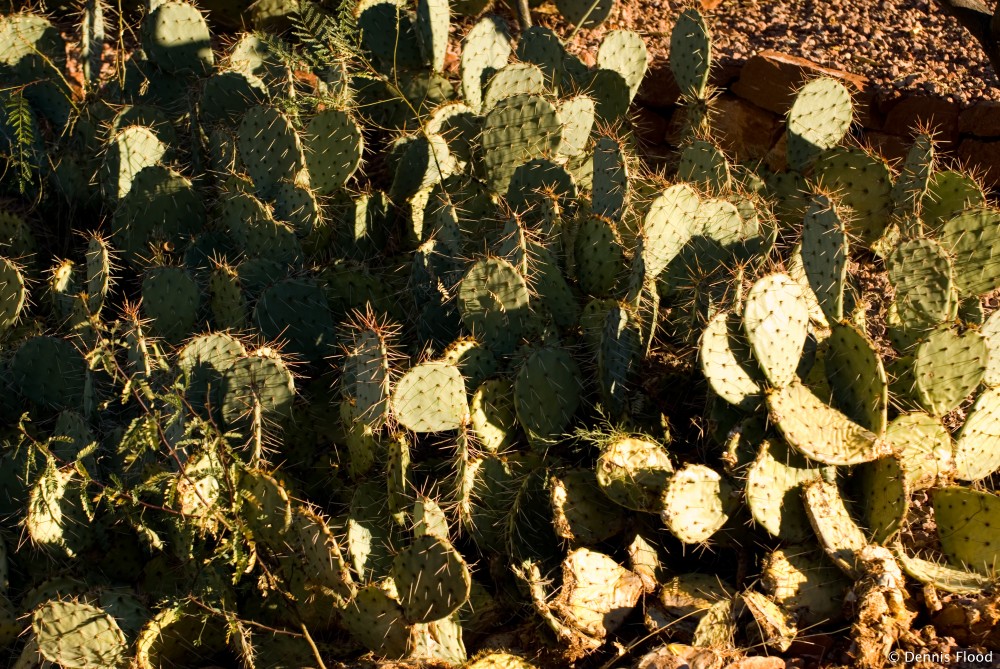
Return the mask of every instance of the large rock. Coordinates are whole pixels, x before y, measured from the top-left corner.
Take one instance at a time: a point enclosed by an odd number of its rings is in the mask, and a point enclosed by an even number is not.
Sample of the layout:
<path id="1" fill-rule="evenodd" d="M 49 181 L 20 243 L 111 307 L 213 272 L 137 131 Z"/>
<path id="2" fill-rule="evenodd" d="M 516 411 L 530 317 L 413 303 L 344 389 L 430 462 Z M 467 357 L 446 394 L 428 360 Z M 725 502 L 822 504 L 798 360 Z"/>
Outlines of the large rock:
<path id="1" fill-rule="evenodd" d="M 941 148 L 945 150 L 954 150 L 954 146 L 958 139 L 959 121 L 959 108 L 955 103 L 939 98 L 924 96 L 904 96 L 889 106 L 886 115 L 882 132 L 909 137 L 920 129 L 929 128 L 934 132 L 936 137 L 942 144 Z"/>
<path id="2" fill-rule="evenodd" d="M 970 138 L 962 141 L 958 150 L 958 156 L 962 164 L 982 175 L 985 185 L 992 187 L 1000 187 L 1000 142 L 990 142 Z"/>
<path id="3" fill-rule="evenodd" d="M 985 137 L 1000 138 L 1000 101 L 980 101 L 959 113 L 958 131 L 963 135 L 973 135 L 979 137 Z"/>
<path id="4" fill-rule="evenodd" d="M 766 155 L 775 142 L 779 130 L 780 120 L 776 115 L 745 100 L 733 96 L 723 95 L 716 100 L 712 122 L 713 134 L 719 141 L 722 149 L 742 163 L 753 161 Z"/>

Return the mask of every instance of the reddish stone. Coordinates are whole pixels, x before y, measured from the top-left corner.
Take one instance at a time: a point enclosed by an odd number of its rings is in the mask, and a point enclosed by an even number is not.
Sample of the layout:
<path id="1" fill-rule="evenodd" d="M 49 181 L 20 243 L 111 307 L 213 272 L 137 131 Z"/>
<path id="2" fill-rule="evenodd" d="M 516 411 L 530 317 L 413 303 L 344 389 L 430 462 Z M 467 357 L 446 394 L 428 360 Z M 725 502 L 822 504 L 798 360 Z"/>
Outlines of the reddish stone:
<path id="1" fill-rule="evenodd" d="M 958 128 L 961 135 L 972 135 L 980 137 L 1000 137 L 1000 102 L 994 101 L 980 101 L 960 113 Z"/>
<path id="2" fill-rule="evenodd" d="M 635 102 L 645 106 L 657 109 L 666 109 L 674 106 L 679 100 L 681 92 L 667 62 L 660 61 L 653 64 L 647 72 L 642 82 L 635 98 Z"/>
<path id="3" fill-rule="evenodd" d="M 1000 142 L 988 142 L 975 139 L 966 139 L 960 143 L 958 151 L 959 159 L 967 169 L 974 170 L 977 174 L 981 174 L 986 184 L 991 187 L 1000 187 Z"/>
<path id="4" fill-rule="evenodd" d="M 637 136 L 646 147 L 653 147 L 665 144 L 669 123 L 668 117 L 658 111 L 639 105 L 633 105 L 632 110 L 632 122 Z"/>
<path id="5" fill-rule="evenodd" d="M 882 132 L 908 137 L 912 137 L 918 129 L 928 126 L 936 133 L 936 138 L 943 143 L 942 149 L 951 150 L 958 139 L 958 129 L 959 109 L 956 104 L 943 99 L 926 96 L 902 97 L 888 110 Z"/>
<path id="6" fill-rule="evenodd" d="M 896 135 L 892 135 L 880 132 L 866 132 L 864 136 L 869 145 L 874 149 L 876 153 L 891 163 L 904 160 L 910 147 L 909 141 Z"/>
<path id="7" fill-rule="evenodd" d="M 718 7 L 722 2 L 722 0 L 699 0 L 699 6 L 701 10 L 706 11 L 712 10 Z"/>
<path id="8" fill-rule="evenodd" d="M 740 98 L 724 95 L 715 101 L 711 124 L 714 136 L 719 140 L 721 148 L 741 162 L 747 162 L 764 157 L 774 144 L 779 128 L 780 122 L 776 115 Z"/>
<path id="9" fill-rule="evenodd" d="M 783 659 L 776 657 L 754 656 L 752 657 L 746 657 L 731 663 L 724 668 L 726 669 L 785 669 L 786 664 Z"/>
<path id="10" fill-rule="evenodd" d="M 846 85 L 852 93 L 859 94 L 868 90 L 868 78 L 843 71 L 826 68 L 806 59 L 771 50 L 766 50 L 750 58 L 744 66 L 739 79 L 732 87 L 732 92 L 769 111 L 784 115 L 792 104 L 796 92 L 806 81 L 819 76 L 836 78 Z M 858 101 L 862 108 L 858 109 L 859 121 L 865 126 L 867 117 L 871 115 L 871 95 L 861 96 Z"/>

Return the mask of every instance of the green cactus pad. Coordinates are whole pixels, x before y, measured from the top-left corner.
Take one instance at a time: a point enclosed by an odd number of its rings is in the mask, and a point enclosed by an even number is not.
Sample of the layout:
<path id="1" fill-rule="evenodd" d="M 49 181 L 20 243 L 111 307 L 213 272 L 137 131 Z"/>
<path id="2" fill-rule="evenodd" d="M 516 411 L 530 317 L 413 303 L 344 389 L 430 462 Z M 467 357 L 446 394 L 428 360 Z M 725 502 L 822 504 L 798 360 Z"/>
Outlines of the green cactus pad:
<path id="1" fill-rule="evenodd" d="M 505 192 L 517 167 L 528 160 L 553 152 L 557 149 L 561 138 L 562 126 L 555 108 L 549 101 L 536 95 L 519 94 L 502 100 L 485 115 L 481 140 L 484 167 L 489 185 L 496 192 Z"/>
<path id="2" fill-rule="evenodd" d="M 436 73 L 444 70 L 448 44 L 450 16 L 448 0 L 421 0 L 417 3 L 416 14 L 416 34 L 425 60 Z"/>
<path id="3" fill-rule="evenodd" d="M 192 4 L 170 0 L 160 4 L 144 19 L 142 27 L 142 46 L 159 68 L 170 73 L 192 72 L 200 74 L 213 65 L 214 61 L 208 25 L 201 13 Z"/>
<path id="4" fill-rule="evenodd" d="M 723 152 L 711 142 L 699 139 L 695 139 L 685 146 L 680 155 L 677 175 L 679 180 L 690 182 L 713 193 L 721 193 L 729 190 L 731 181 L 729 164 Z"/>
<path id="5" fill-rule="evenodd" d="M 889 279 L 895 290 L 895 308 L 904 330 L 912 332 L 917 336 L 947 319 L 952 307 L 953 295 L 953 273 L 952 262 L 946 250 L 936 241 L 926 238 L 902 241 L 885 260 Z"/>
<path id="6" fill-rule="evenodd" d="M 701 200 L 697 192 L 687 184 L 677 184 L 666 189 L 651 203 L 643 225 L 643 258 L 647 277 L 657 278 L 681 251 L 691 238 L 700 228 L 698 217 Z"/>
<path id="7" fill-rule="evenodd" d="M 467 566 L 459 553 L 446 541 L 431 535 L 425 535 L 417 538 L 394 558 L 392 572 L 402 608 L 407 620 L 416 623 L 427 623 L 449 616 L 460 608 L 468 599 L 471 586 L 471 577 Z"/>
<path id="8" fill-rule="evenodd" d="M 921 134 L 916 137 L 908 152 L 904 162 L 903 169 L 892 191 L 892 195 L 895 208 L 894 212 L 897 217 L 906 221 L 916 221 L 915 217 L 920 214 L 918 207 L 925 194 L 935 167 L 935 148 L 933 138 L 926 134 Z M 912 228 L 913 223 L 906 224 Z"/>
<path id="9" fill-rule="evenodd" d="M 297 133 L 287 117 L 273 107 L 257 106 L 250 109 L 242 118 L 239 128 L 238 146 L 243 165 L 259 190 L 267 194 L 280 180 L 294 181 L 305 163 L 302 147 Z"/>
<path id="10" fill-rule="evenodd" d="M 582 290 L 591 295 L 604 296 L 610 292 L 626 268 L 623 248 L 614 221 L 589 214 L 580 223 L 576 233 L 574 256 L 577 265 L 576 276 Z"/>
<path id="11" fill-rule="evenodd" d="M 933 561 L 909 555 L 903 547 L 897 544 L 893 547 L 895 555 L 902 569 L 912 578 L 921 583 L 932 585 L 937 589 L 952 593 L 963 595 L 977 595 L 988 589 L 992 583 L 991 579 L 977 573 L 953 567 Z"/>
<path id="12" fill-rule="evenodd" d="M 557 109 L 559 117 L 563 124 L 561 139 L 559 145 L 559 153 L 565 156 L 580 156 L 586 149 L 594 125 L 596 112 L 596 105 L 593 99 L 584 95 L 577 95 L 560 101 Z"/>
<path id="13" fill-rule="evenodd" d="M 301 259 L 303 251 L 294 230 L 287 224 L 274 220 L 269 209 L 250 193 L 241 193 L 223 194 L 216 206 L 216 217 L 223 229 L 227 231 L 239 248 L 250 258 L 285 263 L 296 263 Z M 245 280 L 242 269 L 241 275 L 249 291 L 251 282 Z"/>
<path id="14" fill-rule="evenodd" d="M 849 582 L 821 551 L 805 545 L 794 545 L 773 550 L 765 559 L 762 569 L 761 579 L 763 588 L 781 606 L 796 616 L 800 625 L 809 626 L 838 621 L 842 616 L 843 600 L 850 586 Z"/>
<path id="15" fill-rule="evenodd" d="M 791 446 L 811 460 L 830 465 L 852 465 L 870 461 L 887 452 L 888 446 L 873 433 L 850 420 L 842 413 L 826 404 L 801 382 L 796 381 L 781 389 L 767 393 L 767 402 L 772 420 L 777 426 L 782 435 Z"/>
<path id="16" fill-rule="evenodd" d="M 347 112 L 332 108 L 327 108 L 311 119 L 304 133 L 305 159 L 308 167 L 311 186 L 321 195 L 331 195 L 344 186 L 359 167 L 364 149 L 364 143 L 360 128 Z"/>
<path id="17" fill-rule="evenodd" d="M 514 445 L 517 436 L 516 427 L 516 413 L 513 392 L 513 383 L 504 379 L 492 379 L 484 381 L 476 390 L 471 399 L 471 425 L 482 447 L 489 453 L 500 453 Z"/>
<path id="18" fill-rule="evenodd" d="M 789 165 L 796 170 L 803 171 L 825 150 L 833 148 L 843 139 L 853 120 L 853 106 L 850 93 L 840 81 L 827 77 L 819 77 L 806 84 L 800 89 L 788 113 L 787 122 L 787 152 Z"/>
<path id="19" fill-rule="evenodd" d="M 649 440 L 619 435 L 604 445 L 596 466 L 597 480 L 604 493 L 614 502 L 628 509 L 649 513 L 659 512 L 664 489 L 674 472 L 667 450 L 658 444 Z"/>
<path id="20" fill-rule="evenodd" d="M 892 181 L 889 167 L 885 161 L 862 150 L 842 147 L 837 147 L 824 152 L 813 167 L 819 187 L 836 194 L 839 203 L 849 208 L 850 214 L 845 220 L 847 233 L 860 239 L 862 243 L 870 246 L 883 235 L 888 225 L 893 208 L 891 195 Z"/>
<path id="21" fill-rule="evenodd" d="M 965 481 L 977 481 L 988 477 L 1000 468 L 1000 388 L 989 388 L 981 393 L 976 399 L 956 439 L 954 455 L 955 475 L 957 479 Z"/>
<path id="22" fill-rule="evenodd" d="M 955 171 L 946 170 L 934 173 L 920 202 L 921 218 L 928 231 L 936 235 L 940 233 L 945 222 L 967 209 L 981 208 L 986 205 L 986 199 L 981 187 L 972 177 Z"/>
<path id="23" fill-rule="evenodd" d="M 827 341 L 825 371 L 832 390 L 835 404 L 851 419 L 876 434 L 881 435 L 886 430 L 888 405 L 888 380 L 880 357 L 873 344 L 861 330 L 849 323 L 836 323 L 831 326 L 831 334 Z"/>
<path id="24" fill-rule="evenodd" d="M 112 223 L 112 241 L 128 263 L 139 267 L 151 254 L 150 246 L 170 245 L 178 249 L 194 234 L 204 228 L 206 213 L 203 199 L 190 180 L 169 168 L 159 165 L 142 168 L 134 177 L 127 193 L 115 211 Z"/>
<path id="25" fill-rule="evenodd" d="M 703 465 L 689 464 L 675 473 L 665 487 L 660 512 L 661 519 L 673 535 L 684 543 L 693 544 L 705 542 L 726 523 L 732 508 L 732 488 L 722 476 L 712 469 Z"/>
<path id="26" fill-rule="evenodd" d="M 245 347 L 236 339 L 227 334 L 217 333 L 196 337 L 185 345 L 178 354 L 177 365 L 183 373 L 186 384 L 185 398 L 194 408 L 200 408 L 210 403 L 217 406 L 221 393 L 223 375 L 238 359 L 246 355 Z"/>
<path id="27" fill-rule="evenodd" d="M 913 371 L 916 380 L 915 395 L 922 407 L 934 415 L 942 416 L 955 408 L 979 386 L 985 374 L 988 357 L 988 348 L 984 337 L 973 330 L 960 334 L 949 326 L 941 326 L 935 330 L 916 349 Z"/>
<path id="28" fill-rule="evenodd" d="M 258 402 L 264 418 L 272 420 L 287 418 L 290 414 L 295 395 L 295 385 L 292 375 L 281 359 L 268 349 L 262 349 L 257 352 L 236 361 L 225 373 L 223 381 L 224 392 L 222 406 L 223 417 L 227 424 L 232 425 L 240 423 L 253 414 Z"/>
<path id="29" fill-rule="evenodd" d="M 410 625 L 406 623 L 399 603 L 382 588 L 376 585 L 370 585 L 359 590 L 346 611 L 343 620 L 346 628 L 358 641 L 381 657 L 396 659 L 406 656 L 409 649 Z"/>
<path id="30" fill-rule="evenodd" d="M 594 29 L 601 25 L 610 15 L 614 7 L 614 0 L 585 1 L 581 0 L 556 0 L 556 5 L 562 17 L 574 26 L 583 29 Z"/>
<path id="31" fill-rule="evenodd" d="M 844 317 L 844 297 L 849 251 L 848 237 L 839 208 L 825 195 L 814 195 L 803 222 L 801 256 L 809 284 L 828 320 L 839 321 Z"/>
<path id="32" fill-rule="evenodd" d="M 483 109 L 487 112 L 495 107 L 501 100 L 518 95 L 544 95 L 547 90 L 544 72 L 537 66 L 530 63 L 514 63 L 505 66 L 496 72 L 489 80 L 484 90 Z"/>
<path id="33" fill-rule="evenodd" d="M 576 545 L 593 545 L 611 538 L 624 528 L 624 515 L 621 507 L 604 503 L 594 470 L 573 469 L 553 475 L 550 480 L 550 494 L 553 511 L 553 522 L 556 535 Z"/>
<path id="34" fill-rule="evenodd" d="M 498 258 L 489 258 L 477 261 L 470 267 L 459 286 L 458 307 L 467 330 L 484 341 L 490 349 L 499 354 L 511 352 L 525 333 L 529 322 L 529 291 L 524 278 L 508 261 Z"/>
<path id="35" fill-rule="evenodd" d="M 254 309 L 254 320 L 261 334 L 269 341 L 282 341 L 286 343 L 288 352 L 312 363 L 319 363 L 334 353 L 334 323 L 324 291 L 317 282 L 306 279 L 286 279 L 272 285 L 261 293 Z"/>
<path id="36" fill-rule="evenodd" d="M 221 265 L 213 270 L 209 280 L 208 288 L 213 324 L 220 329 L 242 330 L 246 328 L 249 320 L 249 307 L 243 291 L 238 273 L 233 269 L 225 265 Z"/>
<path id="37" fill-rule="evenodd" d="M 518 421 L 531 441 L 544 446 L 558 439 L 568 428 L 580 404 L 583 382 L 582 375 L 576 363 L 568 352 L 562 349 L 547 348 L 539 350 L 532 354 L 518 372 L 514 386 L 514 397 Z"/>
<path id="38" fill-rule="evenodd" d="M 670 66 L 682 94 L 692 99 L 704 99 L 706 95 L 712 63 L 711 36 L 705 20 L 696 9 L 685 9 L 678 17 L 671 34 L 670 43 L 670 50 L 673 55 L 670 59 Z"/>
<path id="39" fill-rule="evenodd" d="M 621 222 L 626 207 L 628 191 L 629 174 L 622 147 L 619 142 L 610 137 L 598 137 L 593 156 L 592 211 L 595 215 Z"/>
<path id="40" fill-rule="evenodd" d="M 954 278 L 956 287 L 966 294 L 981 295 L 996 289 L 1000 284 L 1000 267 L 992 257 L 992 250 L 1000 241 L 1000 211 L 984 207 L 967 210 L 945 222 L 941 231 L 940 244 L 951 254 L 954 265 Z"/>
<path id="41" fill-rule="evenodd" d="M 221 124 L 231 127 L 236 127 L 242 117 L 251 107 L 266 103 L 269 97 L 266 85 L 260 78 L 248 72 L 230 70 L 215 73 L 205 80 L 198 106 L 200 120 L 206 127 Z"/>
<path id="42" fill-rule="evenodd" d="M 597 58 L 597 64 L 599 68 L 618 72 L 628 85 L 630 92 L 630 100 L 634 98 L 646 73 L 648 65 L 648 53 L 644 40 L 635 32 L 628 30 L 613 30 L 605 34 L 598 51 Z"/>
<path id="43" fill-rule="evenodd" d="M 181 267 L 160 267 L 149 270 L 142 280 L 142 305 L 145 315 L 150 319 L 152 332 L 175 345 L 193 333 L 198 319 L 200 302 L 200 290 L 194 278 Z"/>
<path id="44" fill-rule="evenodd" d="M 466 396 L 465 383 L 458 368 L 452 364 L 440 362 L 426 362 L 411 368 L 397 383 L 392 400 L 393 411 L 398 421 L 405 427 L 416 432 L 438 432 L 456 429 L 466 422 L 469 411 Z"/>
<path id="45" fill-rule="evenodd" d="M 497 71 L 506 65 L 511 54 L 510 38 L 503 20 L 495 16 L 487 16 L 474 25 L 465 37 L 460 62 L 460 72 L 464 102 L 477 112 L 483 111 L 483 90 L 487 80 Z"/>
<path id="46" fill-rule="evenodd" d="M 742 331 L 740 317 L 728 312 L 719 312 L 709 322 L 702 336 L 699 357 L 702 371 L 714 391 L 728 402 L 746 411 L 753 411 L 761 405 L 764 378 L 752 357 L 749 344 Z"/>
<path id="47" fill-rule="evenodd" d="M 765 439 L 761 445 L 759 454 L 747 471 L 744 496 L 755 523 L 762 526 L 772 535 L 786 541 L 804 541 L 810 537 L 812 531 L 801 500 L 800 489 L 803 482 L 823 477 L 824 471 L 819 468 L 811 467 L 807 460 L 778 440 Z"/>
<path id="48" fill-rule="evenodd" d="M 836 484 L 828 483 L 820 478 L 803 484 L 802 495 L 807 514 L 822 548 L 829 558 L 850 578 L 855 579 L 860 576 L 857 561 L 857 553 L 868 545 L 865 535 L 849 514 Z"/>
<path id="49" fill-rule="evenodd" d="M 39 405 L 56 409 L 77 408 L 82 406 L 87 376 L 87 365 L 80 353 L 66 340 L 51 337 L 41 336 L 28 339 L 17 349 L 9 366 L 10 378 L 14 388 L 21 396 Z"/>
<path id="50" fill-rule="evenodd" d="M 387 344 L 381 333 L 371 327 L 354 331 L 345 351 L 342 368 L 341 387 L 343 395 L 351 400 L 354 406 L 354 414 L 374 429 L 378 429 L 389 416 L 389 365 Z"/>
<path id="51" fill-rule="evenodd" d="M 743 319 L 745 331 L 755 357 L 771 385 L 777 388 L 782 388 L 793 382 L 808 332 L 809 310 L 802 287 L 787 274 L 771 274 L 757 281 L 747 295 Z"/>
<path id="52" fill-rule="evenodd" d="M 105 155 L 100 174 L 104 197 L 113 204 L 125 197 L 132 188 L 138 174 L 145 168 L 156 165 L 162 160 L 167 152 L 167 148 L 150 128 L 139 126 L 131 126 L 122 130 L 112 139 Z"/>
<path id="53" fill-rule="evenodd" d="M 958 487 L 936 489 L 932 494 L 934 516 L 943 551 L 953 565 L 967 568 L 990 577 L 995 577 L 1000 567 L 1000 544 L 997 540 L 996 527 L 1000 520 L 1000 497 L 993 493 Z"/>
<path id="54" fill-rule="evenodd" d="M 0 258 L 0 332 L 6 332 L 17 323 L 25 304 L 27 296 L 24 278 L 19 268 L 11 261 L 6 258 Z"/>
<path id="55" fill-rule="evenodd" d="M 32 614 L 31 627 L 38 645 L 38 652 L 48 661 L 69 669 L 86 669 L 118 666 L 125 658 L 128 646 L 125 635 L 113 617 L 102 609 L 84 602 L 50 600 L 35 609 Z"/>
<path id="56" fill-rule="evenodd" d="M 886 455 L 868 463 L 861 465 L 855 473 L 857 488 L 862 501 L 864 526 L 873 543 L 885 545 L 901 529 L 909 507 L 910 488 L 907 483 L 905 470 L 901 459 L 894 455 Z"/>
<path id="57" fill-rule="evenodd" d="M 891 444 L 900 457 L 909 490 L 916 490 L 932 486 L 939 480 L 947 480 L 955 469 L 955 448 L 950 434 L 939 418 L 920 412 L 899 415 L 887 427 L 885 437 Z"/>

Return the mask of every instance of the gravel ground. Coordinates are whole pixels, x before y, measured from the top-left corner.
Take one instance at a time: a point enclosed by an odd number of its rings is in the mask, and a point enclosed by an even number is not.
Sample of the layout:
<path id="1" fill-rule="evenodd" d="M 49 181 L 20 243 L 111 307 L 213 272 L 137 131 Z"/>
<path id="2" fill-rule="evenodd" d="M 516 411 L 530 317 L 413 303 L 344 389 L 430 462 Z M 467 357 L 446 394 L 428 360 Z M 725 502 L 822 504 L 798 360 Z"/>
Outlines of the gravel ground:
<path id="1" fill-rule="evenodd" d="M 868 77 L 884 94 L 902 90 L 938 96 L 966 105 L 983 99 L 1000 100 L 1000 83 L 979 46 L 955 20 L 941 13 L 933 0 L 723 0 L 715 9 L 704 11 L 713 30 L 716 60 L 742 60 L 769 48 L 808 58 L 825 66 L 843 69 Z M 605 30 L 627 27 L 645 36 L 653 60 L 669 56 L 669 34 L 678 13 L 693 3 L 664 0 L 620 0 L 608 21 L 599 29 L 578 34 L 569 47 L 580 55 L 594 54 Z M 536 22 L 555 28 L 561 35 L 569 35 L 572 30 L 562 23 L 550 4 L 535 9 Z"/>

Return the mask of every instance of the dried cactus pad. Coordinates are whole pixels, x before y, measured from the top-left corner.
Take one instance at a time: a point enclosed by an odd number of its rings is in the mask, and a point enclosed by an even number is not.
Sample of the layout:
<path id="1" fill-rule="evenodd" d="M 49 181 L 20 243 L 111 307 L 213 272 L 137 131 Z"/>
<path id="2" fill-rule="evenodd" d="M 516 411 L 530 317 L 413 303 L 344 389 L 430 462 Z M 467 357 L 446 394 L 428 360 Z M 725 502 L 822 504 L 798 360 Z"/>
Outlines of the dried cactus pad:
<path id="1" fill-rule="evenodd" d="M 464 379 L 456 365 L 443 362 L 427 362 L 416 366 L 410 370 L 399 380 L 393 395 L 393 409 L 398 420 L 403 426 L 416 432 L 438 432 L 456 429 L 464 423 L 469 413 Z"/>
<path id="2" fill-rule="evenodd" d="M 677 472 L 668 483 L 664 492 L 661 514 L 661 518 L 672 534 L 685 543 L 692 544 L 707 541 L 728 519 L 730 510 L 732 489 L 728 482 L 712 469 L 703 465 L 690 464 Z"/>
<path id="3" fill-rule="evenodd" d="M 402 608 L 407 619 L 415 623 L 425 623 L 445 618 L 456 611 L 468 600 L 471 586 L 471 576 L 467 566 L 459 553 L 446 541 L 432 535 L 427 534 L 415 539 L 411 545 L 399 553 L 394 559 L 392 572 Z"/>

